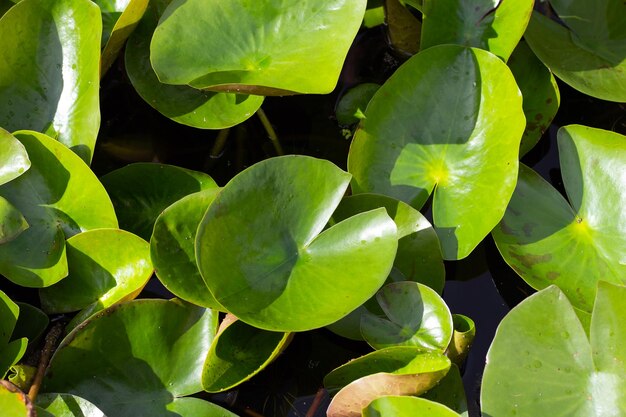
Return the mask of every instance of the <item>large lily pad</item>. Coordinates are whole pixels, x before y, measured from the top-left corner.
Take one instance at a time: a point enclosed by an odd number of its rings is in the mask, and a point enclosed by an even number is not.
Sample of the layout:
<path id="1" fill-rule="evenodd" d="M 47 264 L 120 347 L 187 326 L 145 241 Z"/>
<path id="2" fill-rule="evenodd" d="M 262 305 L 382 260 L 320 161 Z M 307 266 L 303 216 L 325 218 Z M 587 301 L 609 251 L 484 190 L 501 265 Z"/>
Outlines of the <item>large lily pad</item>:
<path id="1" fill-rule="evenodd" d="M 195 242 L 197 229 L 207 209 L 219 191 L 219 187 L 191 194 L 174 203 L 163 211 L 156 220 L 152 236 L 150 240 L 150 255 L 158 278 L 168 290 L 178 297 L 198 305 L 219 310 L 224 309 L 215 299 L 207 287 L 197 267 L 195 256 Z"/>
<path id="2" fill-rule="evenodd" d="M 418 416 L 439 417 L 460 417 L 458 414 L 444 405 L 422 398 L 418 398 L 406 396 L 386 396 L 375 399 L 363 410 L 362 417 L 414 417 Z"/>
<path id="3" fill-rule="evenodd" d="M 510 312 L 501 323 L 488 353 L 481 394 L 481 401 L 484 412 L 493 417 L 515 416 L 524 417 L 549 415 L 556 417 L 586 417 L 590 416 L 615 417 L 626 415 L 626 359 L 623 348 L 626 338 L 623 324 L 626 318 L 623 302 L 626 296 L 626 288 L 606 283 L 600 283 L 592 320 L 590 341 L 587 337 L 583 328 L 566 296 L 554 285 L 525 300 Z"/>
<path id="4" fill-rule="evenodd" d="M 65 247 L 65 239 L 83 231 L 96 228 L 108 227 L 117 228 L 117 222 L 111 202 L 104 188 L 86 164 L 78 157 L 58 142 L 43 134 L 29 131 L 15 132 L 15 137 L 23 144 L 27 151 L 32 164 L 31 168 L 18 178 L 0 187 L 0 196 L 7 200 L 24 215 L 30 227 L 10 242 L 0 245 L 0 272 L 6 277 L 19 285 L 31 287 L 46 287 L 57 282 L 68 274 Z"/>
<path id="5" fill-rule="evenodd" d="M 0 409 L 2 412 L 3 417 L 38 417 L 29 397 L 8 381 L 0 380 Z"/>
<path id="6" fill-rule="evenodd" d="M 80 397 L 68 394 L 42 394 L 37 397 L 36 405 L 38 417 L 107 417 L 95 405 Z"/>
<path id="7" fill-rule="evenodd" d="M 0 21 L 0 37 L 3 43 L 0 53 L 0 125 L 9 130 L 29 129 L 45 133 L 57 139 L 75 152 L 88 164 L 91 160 L 100 122 L 99 99 L 99 67 L 101 24 L 99 8 L 90 0 L 22 0 L 8 11 Z"/>
<path id="8" fill-rule="evenodd" d="M 354 176 L 352 187 L 355 192 L 373 192 L 388 195 L 406 202 L 417 208 L 422 207 L 430 194 L 434 192 L 433 203 L 434 226 L 440 238 L 444 259 L 459 259 L 467 256 L 500 220 L 515 187 L 518 165 L 518 150 L 524 126 L 521 96 L 511 72 L 501 60 L 491 53 L 478 49 L 449 45 L 430 47 L 404 63 L 373 97 L 366 111 L 366 116 L 356 133 L 349 153 L 348 168 Z"/>
<path id="9" fill-rule="evenodd" d="M 168 417 L 173 414 L 168 409 L 175 408 L 181 397 L 201 391 L 201 376 L 203 363 L 217 329 L 217 313 L 176 300 L 136 300 L 126 303 L 118 304 L 93 316 L 70 333 L 63 341 L 53 357 L 43 385 L 44 392 L 67 392 L 87 399 L 109 416 L 124 417 L 134 417 L 141 415 L 156 417 Z M 194 417 L 187 413 L 185 417 Z"/>
<path id="10" fill-rule="evenodd" d="M 200 225 L 196 239 L 196 258 L 201 273 L 208 287 L 219 303 L 244 322 L 263 329 L 278 331 L 303 331 L 327 325 L 346 315 L 372 296 L 385 280 L 392 266 L 397 247 L 396 226 L 383 208 L 359 214 L 322 231 L 345 192 L 351 177 L 330 162 L 303 156 L 287 156 L 262 161 L 239 174 L 225 186 L 212 203 Z"/>
<path id="11" fill-rule="evenodd" d="M 11 300 L 4 292 L 0 291 L 0 380 L 5 377 L 10 367 L 14 365 L 24 355 L 27 345 L 27 338 L 22 338 L 11 341 L 14 329 L 18 319 L 19 313 L 19 306 Z"/>
<path id="12" fill-rule="evenodd" d="M 499 250 L 506 261 L 527 282 L 538 290 L 554 284 L 560 287 L 576 308 L 591 311 L 598 281 L 603 280 L 616 283 L 626 283 L 626 212 L 623 208 L 626 204 L 626 176 L 626 138 L 616 133 L 577 125 L 560 128 L 558 135 L 558 142 L 563 180 L 569 199 L 569 203 L 553 188 L 537 174 L 528 168 L 521 166 L 518 184 L 502 222 L 492 232 Z"/>
<path id="13" fill-rule="evenodd" d="M 161 18 L 151 43 L 151 62 L 160 80 L 168 84 L 182 85 L 186 84 L 199 88 L 267 95 L 281 95 L 293 93 L 329 93 L 334 89 L 347 52 L 361 24 L 365 12 L 366 0 L 268 0 L 264 1 L 234 0 L 226 2 L 218 0 L 174 0 Z"/>
<path id="14" fill-rule="evenodd" d="M 460 0 L 425 0 L 422 8 L 423 18 L 421 44 L 422 50 L 439 44 L 455 44 L 480 48 L 487 50 L 506 61 L 523 35 L 531 15 L 535 0 L 476 0 L 472 1 Z"/>
<path id="15" fill-rule="evenodd" d="M 202 190 L 217 188 L 216 184 L 210 176 L 206 174 L 170 165 L 151 163 L 134 163 L 109 173 L 101 178 L 102 182 L 110 196 L 118 216 L 121 228 L 132 232 L 146 240 L 150 239 L 155 221 L 162 211 L 176 201 L 185 196 Z"/>
<path id="16" fill-rule="evenodd" d="M 158 21 L 166 7 L 170 4 L 169 0 L 156 0 L 151 2 L 148 10 L 127 43 L 125 57 L 126 69 L 131 82 L 141 97 L 151 106 L 165 116 L 179 123 L 203 129 L 219 129 L 229 127 L 240 123 L 252 116 L 261 105 L 264 98 L 260 96 L 252 96 L 229 93 L 219 93 L 199 90 L 185 85 L 175 85 L 164 84 L 160 82 L 150 63 L 150 42 Z"/>
<path id="17" fill-rule="evenodd" d="M 606 59 L 598 49 L 591 50 L 581 47 L 575 39 L 580 36 L 537 12 L 534 12 L 525 34 L 525 38 L 532 50 L 551 71 L 559 78 L 574 88 L 586 94 L 605 100 L 620 102 L 626 101 L 626 56 L 622 55 L 620 60 L 616 59 L 610 60 Z M 590 16 L 602 15 L 602 13 L 595 13 L 585 17 L 584 21 L 588 24 Z M 622 23 L 626 17 L 623 11 L 621 15 L 617 15 Z M 613 13 L 606 13 L 607 17 Z"/>

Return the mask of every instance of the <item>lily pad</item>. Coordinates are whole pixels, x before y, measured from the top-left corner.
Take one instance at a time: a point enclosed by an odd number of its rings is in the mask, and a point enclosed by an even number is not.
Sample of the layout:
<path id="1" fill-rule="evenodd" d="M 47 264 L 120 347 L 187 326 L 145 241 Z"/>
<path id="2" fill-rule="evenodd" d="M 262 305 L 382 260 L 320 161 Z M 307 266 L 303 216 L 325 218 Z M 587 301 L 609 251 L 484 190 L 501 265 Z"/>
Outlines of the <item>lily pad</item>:
<path id="1" fill-rule="evenodd" d="M 452 45 L 441 45 L 422 51 L 403 64 L 376 93 L 367 108 L 366 115 L 355 135 L 348 158 L 348 169 L 354 175 L 352 186 L 355 193 L 370 192 L 385 194 L 421 208 L 432 192 L 434 225 L 442 245 L 444 259 L 460 259 L 468 255 L 499 221 L 514 190 L 518 168 L 518 150 L 525 123 L 520 92 L 508 67 L 494 55 L 483 50 Z"/>
<path id="2" fill-rule="evenodd" d="M 460 0 L 424 0 L 422 9 L 423 17 L 421 40 L 421 46 L 422 50 L 441 44 L 455 44 L 480 48 L 492 52 L 506 62 L 523 35 L 529 20 L 535 0 L 476 0 L 472 1 Z"/>
<path id="3" fill-rule="evenodd" d="M 469 317 L 458 314 L 453 314 L 452 316 L 454 328 L 452 339 L 445 352 L 452 362 L 460 366 L 464 361 L 468 354 L 475 337 L 476 331 L 475 323 Z"/>
<path id="4" fill-rule="evenodd" d="M 195 256 L 195 242 L 197 229 L 207 209 L 216 196 L 220 189 L 216 188 L 198 192 L 184 197 L 164 210 L 156 220 L 152 236 L 150 240 L 150 253 L 157 277 L 169 291 L 180 298 L 198 305 L 219 310 L 225 310 L 215 299 L 207 287 L 197 267 Z"/>
<path id="5" fill-rule="evenodd" d="M 304 156 L 287 156 L 265 160 L 240 173 L 224 187 L 212 203 L 199 226 L 196 241 L 196 258 L 201 273 L 209 289 L 219 303 L 244 322 L 263 329 L 277 331 L 302 331 L 325 326 L 341 318 L 370 298 L 383 283 L 391 269 L 397 247 L 396 225 L 383 208 L 361 213 L 322 231 L 345 192 L 351 177 L 330 162 Z"/>
<path id="6" fill-rule="evenodd" d="M 162 83 L 178 85 L 190 85 L 196 88 L 264 95 L 282 95 L 295 93 L 326 94 L 334 89 L 347 52 L 362 22 L 367 0 L 269 0 L 265 1 L 233 0 L 226 2 L 218 0 L 174 0 L 161 18 L 151 43 L 151 63 Z"/>
<path id="7" fill-rule="evenodd" d="M 23 338 L 11 341 L 13 333 L 19 314 L 19 308 L 4 292 L 0 291 L 0 379 L 4 378 L 11 366 L 15 365 L 24 354 L 27 346 L 27 339 Z"/>
<path id="8" fill-rule="evenodd" d="M 99 67 L 101 24 L 99 8 L 90 0 L 22 0 L 9 10 L 0 21 L 0 38 L 4 42 L 0 52 L 0 125 L 8 130 L 29 129 L 45 133 L 55 138 L 75 152 L 88 164 L 91 160 L 100 124 L 99 95 Z"/>
<path id="9" fill-rule="evenodd" d="M 117 228 L 117 222 L 111 202 L 104 188 L 90 169 L 81 159 L 58 142 L 43 134 L 30 131 L 21 131 L 14 134 L 26 149 L 32 164 L 29 170 L 13 181 L 0 186 L 0 196 L 6 199 L 23 214 L 30 227 L 10 242 L 0 245 L 0 271 L 5 277 L 19 285 L 30 287 L 45 287 L 56 283 L 68 274 L 65 247 L 65 239 L 86 230 L 107 227 Z"/>
<path id="10" fill-rule="evenodd" d="M 587 311 L 591 311 L 598 281 L 603 280 L 615 283 L 626 283 L 626 213 L 623 209 L 626 204 L 626 178 L 623 174 L 626 170 L 626 137 L 612 132 L 576 125 L 560 128 L 557 136 L 563 180 L 570 203 L 536 173 L 522 165 L 516 190 L 501 223 L 494 229 L 493 234 L 497 247 L 508 264 L 532 287 L 540 290 L 554 283 L 568 296 L 574 307 Z"/>
<path id="11" fill-rule="evenodd" d="M 4 244 L 13 240 L 29 227 L 28 223 L 20 211 L 13 206 L 9 201 L 2 197 L 0 197 L 0 244 Z"/>
<path id="12" fill-rule="evenodd" d="M 221 392 L 236 386 L 248 380 L 261 371 L 275 359 L 286 347 L 291 339 L 291 333 L 271 332 L 253 327 L 237 319 L 221 331 L 213 342 L 205 363 L 202 378 L 202 384 L 205 391 L 212 392 Z"/>
<path id="13" fill-rule="evenodd" d="M 521 41 L 513 52 L 508 62 L 510 68 L 522 93 L 523 99 L 523 108 L 527 122 L 520 146 L 520 158 L 533 148 L 550 125 L 559 107 L 560 101 L 560 93 L 555 79 L 550 71 L 534 54 L 525 42 Z"/>
<path id="14" fill-rule="evenodd" d="M 66 313 L 86 309 L 86 311 L 79 314 L 81 320 L 96 312 L 121 301 L 126 301 L 136 297 L 153 273 L 149 252 L 149 243 L 131 233 L 117 229 L 99 229 L 81 233 L 67 240 L 67 256 L 70 274 L 58 284 L 39 290 L 42 308 L 49 313 Z"/>
<path id="15" fill-rule="evenodd" d="M 384 0 L 385 20 L 388 38 L 391 46 L 396 52 L 406 57 L 410 57 L 418 52 L 420 48 L 420 34 L 422 27 L 422 22 L 414 16 L 412 12 L 407 9 L 400 0 Z"/>
<path id="16" fill-rule="evenodd" d="M 49 325 L 49 318 L 43 311 L 38 308 L 26 303 L 17 302 L 19 309 L 19 315 L 13 331 L 13 339 L 26 337 L 30 343 L 36 342 Z"/>
<path id="17" fill-rule="evenodd" d="M 160 82 L 150 63 L 150 42 L 158 21 L 166 7 L 171 3 L 167 0 L 156 0 L 151 2 L 147 12 L 126 45 L 125 60 L 128 77 L 140 96 L 151 106 L 165 116 L 179 123 L 203 129 L 220 129 L 229 127 L 239 124 L 254 114 L 262 104 L 264 97 L 229 93 L 219 93 L 199 90 L 185 85 L 175 85 L 164 84 Z"/>
<path id="18" fill-rule="evenodd" d="M 3 417 L 37 417 L 36 412 L 28 396 L 8 381 L 0 380 L 0 407 Z"/>
<path id="19" fill-rule="evenodd" d="M 626 371 L 623 347 L 626 340 L 623 323 L 626 318 L 623 302 L 626 296 L 626 288 L 606 283 L 600 283 L 593 315 L 589 340 L 568 299 L 557 287 L 551 286 L 526 299 L 511 311 L 501 323 L 488 353 L 481 394 L 483 412 L 493 417 L 500 417 L 514 415 L 524 417 L 549 415 L 556 417 L 620 416 L 626 414 Z"/>
<path id="20" fill-rule="evenodd" d="M 162 211 L 176 201 L 185 196 L 202 190 L 218 188 L 216 184 L 210 176 L 206 174 L 170 165 L 151 163 L 134 163 L 109 173 L 100 179 L 110 196 L 118 216 L 121 228 L 136 234 L 146 240 L 150 239 L 155 221 Z"/>
<path id="21" fill-rule="evenodd" d="M 68 394 L 42 394 L 37 397 L 36 404 L 38 417 L 106 417 L 95 405 L 80 397 Z"/>
<path id="22" fill-rule="evenodd" d="M 380 88 L 380 84 L 370 83 L 362 83 L 350 89 L 340 98 L 335 111 L 336 117 L 338 122 L 343 125 L 350 125 L 357 122 L 364 117 L 364 112 L 369 102 L 375 93 Z"/>
<path id="23" fill-rule="evenodd" d="M 446 376 L 439 381 L 437 385 L 422 395 L 421 397 L 441 404 L 466 417 L 468 416 L 468 412 L 467 401 L 463 381 L 458 366 L 453 363 Z"/>
<path id="24" fill-rule="evenodd" d="M 44 392 L 67 392 L 87 399 L 109 416 L 124 417 L 147 415 L 154 417 L 168 417 L 181 397 L 201 391 L 201 376 L 203 363 L 217 329 L 217 313 L 176 300 L 169 301 L 144 299 L 118 304 L 93 316 L 70 333 L 62 342 L 52 359 L 42 388 Z M 184 417 L 193 417 L 192 413 Z"/>
<path id="25" fill-rule="evenodd" d="M 18 140 L 8 132 L 1 128 L 0 129 L 0 185 L 4 184 L 18 177 L 30 168 L 31 164 L 26 150 L 19 140 Z"/>
<path id="26" fill-rule="evenodd" d="M 622 56 L 620 61 L 610 61 L 605 58 L 596 50 L 591 51 L 580 46 L 575 40 L 577 35 L 566 28 L 537 12 L 534 12 L 525 34 L 525 38 L 532 50 L 543 63 L 559 78 L 574 88 L 588 95 L 605 100 L 620 102 L 626 102 L 626 56 Z M 625 16 L 618 17 L 623 21 Z M 601 13 L 595 13 L 592 15 L 601 15 Z M 584 22 L 588 22 L 587 17 Z"/>
<path id="27" fill-rule="evenodd" d="M 427 286 L 419 283 L 406 281 L 393 283 L 386 285 L 377 293 L 376 298 L 383 312 L 381 316 L 367 312 L 362 315 L 360 326 L 362 335 L 369 345 L 377 349 L 393 346 L 416 346 L 428 350 L 444 352 L 448 346 L 452 337 L 453 329 L 452 315 L 442 298 L 433 290 Z"/>
<path id="28" fill-rule="evenodd" d="M 461 416 L 444 405 L 423 398 L 419 398 L 404 396 L 386 396 L 375 399 L 363 410 L 362 417 L 414 417 L 418 416 L 439 417 L 459 417 Z"/>

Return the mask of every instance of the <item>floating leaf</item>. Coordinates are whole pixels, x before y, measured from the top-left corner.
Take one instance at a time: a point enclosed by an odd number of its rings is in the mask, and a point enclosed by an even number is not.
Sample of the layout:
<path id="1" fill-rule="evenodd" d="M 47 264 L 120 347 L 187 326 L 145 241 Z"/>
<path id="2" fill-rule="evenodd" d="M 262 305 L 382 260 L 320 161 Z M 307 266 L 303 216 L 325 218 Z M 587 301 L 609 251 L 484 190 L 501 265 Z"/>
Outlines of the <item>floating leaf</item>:
<path id="1" fill-rule="evenodd" d="M 263 329 L 278 331 L 302 331 L 324 326 L 340 319 L 372 296 L 385 280 L 391 268 L 397 247 L 396 226 L 382 208 L 359 214 L 322 231 L 346 190 L 351 176 L 329 162 L 303 156 L 287 156 L 262 161 L 239 174 L 225 186 L 212 203 L 199 227 L 196 242 L 196 257 L 200 271 L 208 287 L 219 303 L 244 322 Z"/>
<path id="2" fill-rule="evenodd" d="M 288 1 L 270 0 L 265 1 L 233 0 L 226 2 L 215 0 L 174 0 L 161 19 L 152 39 L 151 48 L 151 62 L 160 80 L 166 84 L 190 85 L 196 88 L 248 93 L 262 95 L 282 95 L 294 93 L 329 93 L 334 89 L 346 54 L 362 22 L 366 5 L 366 0 L 292 0 Z"/>
<path id="3" fill-rule="evenodd" d="M 354 176 L 352 185 L 355 192 L 373 192 L 388 195 L 420 208 L 434 190 L 433 205 L 434 225 L 440 239 L 445 259 L 459 259 L 468 255 L 501 218 L 515 186 L 518 168 L 518 149 L 524 126 L 521 97 L 513 76 L 503 62 L 492 54 L 483 50 L 450 45 L 429 48 L 404 63 L 373 97 L 366 111 L 366 116 L 356 133 L 349 153 L 348 168 Z"/>
<path id="4" fill-rule="evenodd" d="M 146 240 L 150 239 L 156 219 L 164 209 L 184 196 L 206 189 L 218 188 L 211 177 L 206 174 L 170 165 L 151 163 L 134 163 L 109 173 L 101 178 L 102 182 L 110 196 L 118 216 L 121 228 L 132 232 Z"/>
<path id="5" fill-rule="evenodd" d="M 4 244 L 13 240 L 29 227 L 28 223 L 20 211 L 13 206 L 9 201 L 2 197 L 0 197 L 0 244 Z"/>
<path id="6" fill-rule="evenodd" d="M 480 48 L 490 51 L 506 62 L 524 33 L 534 5 L 534 0 L 476 0 L 472 1 L 460 0 L 424 0 L 423 10 L 423 16 L 421 48 L 426 49 L 436 45 L 447 44 L 455 44 Z"/>
<path id="7" fill-rule="evenodd" d="M 342 96 L 337 105 L 335 112 L 337 120 L 341 125 L 350 125 L 357 122 L 362 118 L 368 103 L 377 90 L 380 88 L 380 84 L 370 83 L 362 83 L 350 89 Z"/>
<path id="8" fill-rule="evenodd" d="M 0 37 L 3 43 L 0 53 L 0 125 L 9 130 L 29 129 L 45 133 L 55 138 L 74 151 L 87 163 L 91 161 L 100 123 L 99 98 L 99 68 L 101 21 L 99 9 L 93 2 L 86 0 L 22 0 L 8 11 L 0 21 Z"/>
<path id="9" fill-rule="evenodd" d="M 467 416 L 468 414 L 468 410 L 464 384 L 458 367 L 453 363 L 446 376 L 439 381 L 437 385 L 422 395 L 423 398 L 439 403 L 462 415 Z"/>
<path id="10" fill-rule="evenodd" d="M 603 280 L 618 283 L 626 283 L 626 213 L 623 209 L 626 205 L 626 176 L 626 137 L 612 132 L 576 125 L 562 127 L 557 134 L 563 180 L 570 203 L 536 173 L 522 165 L 516 190 L 501 223 L 492 232 L 499 250 L 506 261 L 532 287 L 540 290 L 554 283 L 566 294 L 575 307 L 587 311 L 591 311 L 598 281 Z"/>
<path id="11" fill-rule="evenodd" d="M 88 166 L 78 157 L 58 142 L 47 136 L 36 132 L 21 131 L 14 134 L 26 149 L 32 164 L 31 168 L 18 178 L 0 187 L 0 196 L 7 200 L 24 215 L 30 227 L 13 240 L 0 246 L 0 272 L 8 279 L 20 285 L 30 287 L 45 287 L 53 284 L 68 275 L 65 249 L 65 239 L 86 230 L 105 227 L 118 227 L 112 204 L 105 190 Z"/>
<path id="12" fill-rule="evenodd" d="M 623 302 L 626 296 L 626 288 L 606 283 L 600 283 L 592 319 L 590 342 L 568 299 L 555 285 L 545 289 L 523 301 L 508 314 L 501 323 L 488 353 L 481 393 L 483 412 L 493 417 L 513 416 L 525 417 L 550 415 L 556 417 L 621 416 L 626 414 L 626 360 L 623 349 L 626 339 L 623 324 L 626 318 Z"/>
<path id="13" fill-rule="evenodd" d="M 24 355 L 27 345 L 27 340 L 24 338 L 11 341 L 13 332 L 19 315 L 19 308 L 4 292 L 0 291 L 0 380 L 5 377 L 10 367 L 14 365 Z"/>
<path id="14" fill-rule="evenodd" d="M 141 97 L 151 106 L 165 116 L 179 123 L 203 129 L 218 129 L 230 127 L 239 124 L 254 114 L 262 104 L 264 98 L 260 96 L 251 96 L 238 94 L 209 92 L 200 90 L 184 85 L 175 86 L 161 83 L 157 77 L 150 63 L 150 41 L 158 20 L 166 6 L 171 2 L 167 0 L 159 0 L 152 2 L 136 30 L 130 38 L 126 47 L 125 59 L 126 69 L 131 82 Z"/>
<path id="15" fill-rule="evenodd" d="M 13 338 L 17 338 L 26 337 L 29 341 L 29 343 L 33 343 L 41 336 L 49 324 L 49 318 L 42 310 L 29 304 L 18 302 L 19 309 L 20 313 L 17 322 L 13 331 Z"/>
<path id="16" fill-rule="evenodd" d="M 16 387 L 8 381 L 0 380 L 0 409 L 3 417 L 37 417 L 36 411 L 27 395 L 26 395 Z"/>
<path id="17" fill-rule="evenodd" d="M 26 150 L 19 140 L 18 140 L 8 132 L 1 128 L 0 129 L 0 185 L 4 184 L 18 177 L 30 168 L 31 164 Z"/>
<path id="18" fill-rule="evenodd" d="M 44 417 L 48 416 L 53 417 L 106 417 L 95 405 L 80 397 L 68 394 L 42 394 L 37 397 L 36 404 L 38 413 L 38 417 Z"/>
<path id="19" fill-rule="evenodd" d="M 423 398 L 419 398 L 404 396 L 385 396 L 376 399 L 363 409 L 362 417 L 414 417 L 418 416 L 439 417 L 461 417 L 456 413 L 444 405 Z"/>
<path id="20" fill-rule="evenodd" d="M 109 416 L 124 417 L 134 417 L 138 415 L 148 415 L 152 417 L 169 417 L 181 397 L 201 391 L 202 366 L 217 327 L 217 313 L 176 300 L 169 301 L 144 299 L 118 304 L 93 316 L 74 330 L 65 338 L 52 358 L 43 386 L 44 392 L 67 392 L 82 397 L 93 403 Z"/>
<path id="21" fill-rule="evenodd" d="M 409 57 L 417 53 L 420 47 L 420 34 L 422 27 L 421 21 L 414 16 L 411 12 L 404 7 L 400 0 L 384 0 L 385 14 L 387 27 L 387 31 L 391 47 L 402 55 Z"/>
<path id="22" fill-rule="evenodd" d="M 207 209 L 216 196 L 220 189 L 215 188 L 188 195 L 174 203 L 163 211 L 156 220 L 152 236 L 150 240 L 150 252 L 157 276 L 166 288 L 178 297 L 198 305 L 219 310 L 224 309 L 215 299 L 207 287 L 198 269 L 195 258 L 195 242 L 197 229 Z"/>

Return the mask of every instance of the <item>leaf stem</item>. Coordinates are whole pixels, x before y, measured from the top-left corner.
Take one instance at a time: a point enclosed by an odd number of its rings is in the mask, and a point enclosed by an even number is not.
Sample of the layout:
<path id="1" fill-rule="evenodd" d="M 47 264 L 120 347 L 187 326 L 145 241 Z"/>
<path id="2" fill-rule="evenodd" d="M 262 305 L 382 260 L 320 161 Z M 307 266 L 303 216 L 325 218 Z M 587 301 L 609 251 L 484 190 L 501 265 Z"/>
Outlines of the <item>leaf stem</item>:
<path id="1" fill-rule="evenodd" d="M 226 128 L 219 131 L 216 138 L 215 142 L 211 150 L 210 157 L 211 159 L 215 159 L 219 158 L 222 154 L 228 137 L 230 132 L 230 128 Z"/>
<path id="2" fill-rule="evenodd" d="M 63 324 L 59 322 L 53 326 L 46 336 L 45 343 L 40 359 L 35 377 L 33 383 L 29 389 L 28 396 L 33 403 L 34 403 L 37 396 L 46 370 L 53 352 L 54 352 L 57 342 L 62 333 Z"/>
<path id="3" fill-rule="evenodd" d="M 270 122 L 262 108 L 259 108 L 256 113 L 264 127 L 269 137 L 273 144 L 277 154 L 280 156 L 285 155 L 283 150 L 278 137 Z"/>
<path id="4" fill-rule="evenodd" d="M 310 407 L 305 416 L 306 417 L 314 417 L 319 407 L 320 406 L 325 393 L 326 392 L 324 388 L 320 388 L 317 392 Z"/>

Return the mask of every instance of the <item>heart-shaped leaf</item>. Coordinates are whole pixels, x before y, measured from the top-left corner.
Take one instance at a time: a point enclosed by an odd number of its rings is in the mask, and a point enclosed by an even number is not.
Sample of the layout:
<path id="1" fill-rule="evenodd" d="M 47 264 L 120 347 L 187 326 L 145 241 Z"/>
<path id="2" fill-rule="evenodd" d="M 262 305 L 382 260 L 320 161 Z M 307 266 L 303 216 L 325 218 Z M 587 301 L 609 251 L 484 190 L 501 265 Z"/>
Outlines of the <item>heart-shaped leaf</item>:
<path id="1" fill-rule="evenodd" d="M 240 173 L 226 185 L 213 201 L 199 227 L 196 242 L 196 259 L 203 278 L 218 302 L 241 320 L 256 327 L 277 331 L 302 331 L 324 326 L 340 319 L 372 296 L 385 280 L 392 266 L 397 247 L 396 227 L 383 208 L 356 215 L 322 232 L 348 186 L 350 175 L 329 162 L 303 156 L 288 156 L 265 160 Z"/>
<path id="2" fill-rule="evenodd" d="M 43 386 L 44 392 L 65 392 L 80 396 L 93 403 L 109 416 L 124 417 L 147 415 L 154 417 L 168 417 L 180 398 L 200 391 L 202 367 L 217 327 L 217 313 L 176 300 L 169 301 L 144 299 L 118 304 L 93 316 L 70 333 L 62 342 L 52 359 Z"/>
<path id="3" fill-rule="evenodd" d="M 363 410 L 362 417 L 415 417 L 419 416 L 438 417 L 459 417 L 461 416 L 444 405 L 422 398 L 418 398 L 406 396 L 386 396 L 375 399 Z"/>
<path id="4" fill-rule="evenodd" d="M 0 409 L 3 417 L 37 417 L 36 412 L 29 398 L 29 397 L 8 381 L 0 380 Z"/>
<path id="5" fill-rule="evenodd" d="M 30 168 L 31 164 L 26 150 L 22 144 L 12 135 L 0 127 L 0 185 L 4 184 L 18 177 Z"/>
<path id="6" fill-rule="evenodd" d="M 620 60 L 610 61 L 603 57 L 599 51 L 581 47 L 575 40 L 579 36 L 560 24 L 536 12 L 534 12 L 525 34 L 525 38 L 529 45 L 540 60 L 559 78 L 574 88 L 586 94 L 605 100 L 620 102 L 626 101 L 626 78 L 624 74 L 626 70 L 626 56 L 622 55 Z M 600 12 L 584 17 L 583 21 L 587 24 L 592 16 L 607 16 L 614 13 L 604 14 Z M 622 23 L 626 17 L 623 12 L 614 16 Z M 609 3 L 604 1 L 603 6 Z M 596 25 L 592 24 L 590 28 Z"/>
<path id="7" fill-rule="evenodd" d="M 487 50 L 507 61 L 526 29 L 534 4 L 534 0 L 476 0 L 472 1 L 460 0 L 424 0 L 422 32 L 421 37 L 421 50 L 437 45 L 446 44 L 454 44 L 475 47 Z"/>
<path id="8" fill-rule="evenodd" d="M 8 11 L 0 21 L 0 37 L 3 43 L 0 53 L 0 125 L 9 130 L 29 129 L 45 133 L 57 139 L 75 152 L 88 164 L 91 160 L 100 122 L 99 99 L 99 68 L 101 21 L 99 9 L 93 2 L 86 0 L 22 0 Z"/>
<path id="9" fill-rule="evenodd" d="M 468 255 L 501 218 L 515 186 L 518 168 L 518 151 L 524 125 L 521 96 L 511 72 L 502 61 L 492 54 L 483 50 L 450 45 L 444 45 L 430 48 L 414 56 L 401 66 L 373 97 L 366 111 L 366 116 L 356 133 L 349 153 L 348 168 L 354 176 L 352 187 L 355 192 L 374 192 L 388 195 L 420 208 L 434 190 L 433 205 L 434 226 L 440 238 L 444 259 L 459 259 Z"/>
<path id="10" fill-rule="evenodd" d="M 230 127 L 242 122 L 254 114 L 263 102 L 264 97 L 227 93 L 218 93 L 199 90 L 185 85 L 172 85 L 160 83 L 150 63 L 150 41 L 159 19 L 165 9 L 169 4 L 170 0 L 159 0 L 151 2 L 147 12 L 130 38 L 126 47 L 125 59 L 126 69 L 131 82 L 141 97 L 151 106 L 165 116 L 179 123 L 203 129 L 218 129 Z"/>
<path id="11" fill-rule="evenodd" d="M 493 233 L 498 249 L 506 261 L 532 287 L 540 290 L 554 283 L 566 294 L 575 307 L 587 311 L 591 311 L 598 281 L 603 280 L 616 283 L 626 283 L 626 213 L 623 209 L 626 205 L 626 176 L 626 137 L 612 132 L 576 125 L 562 127 L 557 134 L 563 180 L 570 203 L 536 173 L 521 165 L 518 185 L 504 217 Z"/>
<path id="12" fill-rule="evenodd" d="M 157 276 L 166 288 L 178 297 L 198 305 L 219 310 L 225 310 L 215 299 L 207 287 L 197 267 L 195 256 L 195 242 L 197 229 L 207 209 L 219 191 L 219 188 L 213 188 L 186 196 L 174 203 L 163 211 L 156 220 L 152 236 L 150 240 L 150 254 Z"/>
<path id="13" fill-rule="evenodd" d="M 226 2 L 218 0 L 174 0 L 161 19 L 152 39 L 151 48 L 151 62 L 160 80 L 166 84 L 189 85 L 198 88 L 266 95 L 281 95 L 293 93 L 329 93 L 334 89 L 346 54 L 362 22 L 366 5 L 366 0 L 269 0 L 263 1 L 233 0 Z"/>
<path id="14" fill-rule="evenodd" d="M 36 397 L 37 417 L 107 417 L 95 405 L 80 397 L 68 394 L 42 394 Z"/>
<path id="15" fill-rule="evenodd" d="M 81 159 L 58 142 L 47 136 L 36 132 L 21 131 L 15 133 L 15 137 L 22 143 L 27 151 L 32 164 L 31 168 L 15 180 L 0 186 L 0 196 L 6 199 L 23 214 L 30 227 L 10 242 L 0 245 L 0 271 L 5 277 L 22 286 L 35 287 L 45 287 L 53 284 L 68 275 L 67 262 L 65 251 L 65 239 L 86 230 L 105 227 L 116 228 L 117 222 L 111 202 L 104 188 L 90 169 Z"/>
<path id="16" fill-rule="evenodd" d="M 121 228 L 136 234 L 145 240 L 149 240 L 156 220 L 163 210 L 184 196 L 203 190 L 217 188 L 216 184 L 211 177 L 206 174 L 170 165 L 151 163 L 134 163 L 109 173 L 100 179 L 110 196 L 119 219 Z"/>
<path id="17" fill-rule="evenodd" d="M 483 412 L 493 417 L 515 416 L 524 417 L 549 415 L 556 417 L 621 416 L 626 414 L 626 356 L 623 349 L 626 339 L 623 324 L 626 320 L 626 310 L 622 307 L 626 294 L 626 287 L 600 282 L 593 314 L 589 340 L 568 299 L 555 285 L 545 289 L 523 301 L 508 314 L 501 323 L 488 353 L 481 393 Z"/>

